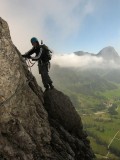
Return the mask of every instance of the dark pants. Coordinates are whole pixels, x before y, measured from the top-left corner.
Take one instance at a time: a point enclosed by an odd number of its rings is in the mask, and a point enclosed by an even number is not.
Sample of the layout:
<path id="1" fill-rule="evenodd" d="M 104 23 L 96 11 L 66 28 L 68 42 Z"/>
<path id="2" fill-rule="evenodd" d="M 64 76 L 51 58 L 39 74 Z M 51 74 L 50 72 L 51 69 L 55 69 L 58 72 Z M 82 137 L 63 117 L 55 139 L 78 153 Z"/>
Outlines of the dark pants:
<path id="1" fill-rule="evenodd" d="M 48 72 L 48 67 L 49 63 L 44 63 L 42 64 L 38 62 L 38 66 L 39 72 L 41 75 L 42 81 L 45 88 L 47 88 L 49 84 L 52 84 L 52 80 L 51 80 L 49 75 Z"/>

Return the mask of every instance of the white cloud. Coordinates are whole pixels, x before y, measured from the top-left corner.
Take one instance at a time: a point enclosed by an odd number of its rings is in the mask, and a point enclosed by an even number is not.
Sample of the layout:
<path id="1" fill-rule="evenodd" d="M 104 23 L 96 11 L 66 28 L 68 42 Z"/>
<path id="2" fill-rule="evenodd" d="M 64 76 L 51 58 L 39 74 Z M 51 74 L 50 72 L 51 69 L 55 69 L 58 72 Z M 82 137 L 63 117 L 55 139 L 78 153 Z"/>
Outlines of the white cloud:
<path id="1" fill-rule="evenodd" d="M 89 69 L 94 68 L 98 69 L 96 68 L 107 69 L 112 69 L 112 68 L 116 69 L 120 68 L 120 64 L 117 64 L 113 61 L 112 60 L 108 62 L 108 61 L 103 60 L 103 58 L 99 57 L 92 56 L 88 55 L 82 56 L 78 56 L 73 53 L 69 54 L 55 55 L 52 56 L 50 72 L 51 73 L 52 68 L 54 65 L 58 65 L 60 67 L 65 67 L 69 68 L 70 67 L 78 69 Z M 41 76 L 38 71 L 38 67 L 37 62 L 31 69 L 31 70 L 33 74 L 36 78 L 37 81 L 39 85 L 43 87 L 42 82 Z"/>
<path id="2" fill-rule="evenodd" d="M 107 68 L 116 68 L 120 67 L 120 64 L 116 64 L 113 60 L 109 61 L 107 61 L 101 57 L 94 56 L 88 55 L 78 56 L 73 53 L 69 54 L 68 56 L 68 54 L 60 55 L 54 55 L 52 59 L 52 64 L 59 65 L 61 67 L 69 67 L 82 68 L 86 69 L 84 68 L 104 68 L 102 69 Z"/>
<path id="3" fill-rule="evenodd" d="M 84 56 L 78 56 L 73 53 L 69 54 L 68 56 L 68 54 L 62 55 L 57 55 L 53 56 L 53 58 L 52 63 L 55 64 L 59 65 L 61 67 L 83 67 L 93 64 L 95 65 L 96 63 L 98 64 L 102 63 L 103 59 L 102 58 L 92 57 L 88 55 Z"/>

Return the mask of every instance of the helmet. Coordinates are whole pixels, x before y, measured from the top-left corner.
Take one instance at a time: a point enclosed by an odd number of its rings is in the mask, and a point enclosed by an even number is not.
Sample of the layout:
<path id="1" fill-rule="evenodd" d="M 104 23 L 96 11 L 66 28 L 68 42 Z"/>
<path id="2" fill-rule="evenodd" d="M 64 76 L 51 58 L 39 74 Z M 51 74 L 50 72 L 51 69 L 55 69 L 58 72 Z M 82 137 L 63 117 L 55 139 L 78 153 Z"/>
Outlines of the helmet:
<path id="1" fill-rule="evenodd" d="M 32 37 L 34 38 L 31 38 L 31 43 L 38 42 L 38 39 L 36 37 Z"/>

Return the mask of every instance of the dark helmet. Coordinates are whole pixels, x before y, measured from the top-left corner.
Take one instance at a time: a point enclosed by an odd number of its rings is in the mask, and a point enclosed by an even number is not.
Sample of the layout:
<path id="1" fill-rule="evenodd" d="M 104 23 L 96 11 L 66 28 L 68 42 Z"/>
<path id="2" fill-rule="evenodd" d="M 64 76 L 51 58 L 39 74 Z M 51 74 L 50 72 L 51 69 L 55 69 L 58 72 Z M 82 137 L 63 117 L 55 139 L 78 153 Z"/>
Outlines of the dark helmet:
<path id="1" fill-rule="evenodd" d="M 31 43 L 38 42 L 38 39 L 36 37 L 32 37 L 34 38 L 31 38 Z"/>

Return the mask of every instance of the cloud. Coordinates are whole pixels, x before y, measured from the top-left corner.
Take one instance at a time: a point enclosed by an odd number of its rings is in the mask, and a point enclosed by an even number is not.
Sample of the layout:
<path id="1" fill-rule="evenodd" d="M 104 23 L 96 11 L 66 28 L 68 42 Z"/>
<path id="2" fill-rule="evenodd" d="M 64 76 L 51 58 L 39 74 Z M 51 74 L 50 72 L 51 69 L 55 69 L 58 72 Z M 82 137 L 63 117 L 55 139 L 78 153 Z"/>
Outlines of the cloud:
<path id="1" fill-rule="evenodd" d="M 91 13 L 93 11 L 92 4 L 90 8 L 89 0 L 88 2 L 84 4 L 83 1 L 84 0 L 70 0 L 69 3 L 65 1 L 61 0 L 62 1 L 56 0 L 52 0 L 53 4 L 51 8 L 49 8 L 49 12 L 53 20 L 57 27 L 59 27 L 60 31 L 61 31 L 62 35 L 67 36 L 71 34 L 80 29 L 82 22 L 86 15 Z M 56 7 L 57 6 L 59 7 Z"/>
<path id="2" fill-rule="evenodd" d="M 83 0 L 69 0 L 69 2 L 66 0 L 24 0 L 26 1 L 22 0 L 21 1 L 17 0 L 5 0 L 1 2 L 0 9 L 1 14 L 2 18 L 6 20 L 8 23 L 10 27 L 11 34 L 13 41 L 18 48 L 22 52 L 24 52 L 31 47 L 29 40 L 32 36 L 40 37 L 40 39 L 43 39 L 48 42 L 57 41 L 60 43 L 64 43 L 64 40 L 68 39 L 72 35 L 78 32 L 80 29 L 87 15 L 91 14 L 94 10 L 94 6 L 91 0 L 87 0 L 86 2 Z"/>
<path id="3" fill-rule="evenodd" d="M 99 69 L 97 68 L 106 69 L 120 69 L 120 64 L 117 64 L 113 61 L 109 61 L 109 62 L 102 59 L 104 58 L 100 57 L 92 56 L 88 55 L 82 56 L 78 56 L 73 53 L 69 54 L 63 54 L 61 55 L 57 54 L 52 56 L 50 72 L 49 74 L 51 74 L 52 67 L 55 67 L 56 65 L 62 68 L 62 67 L 69 68 L 80 69 L 84 70 L 87 69 L 92 69 L 94 68 Z M 40 75 L 38 71 L 38 67 L 37 62 L 31 69 L 31 70 L 33 74 L 36 78 L 37 81 L 39 85 L 43 87 L 42 80 Z"/>
<path id="4" fill-rule="evenodd" d="M 73 53 L 70 54 L 56 55 L 53 56 L 52 63 L 53 65 L 57 65 L 61 67 L 70 67 L 86 69 L 91 68 L 104 68 L 102 69 L 106 68 L 104 69 L 109 68 L 117 68 L 119 67 L 120 69 L 120 64 L 116 64 L 113 60 L 109 61 L 106 60 L 101 57 L 94 56 L 88 55 L 78 56 Z"/>

